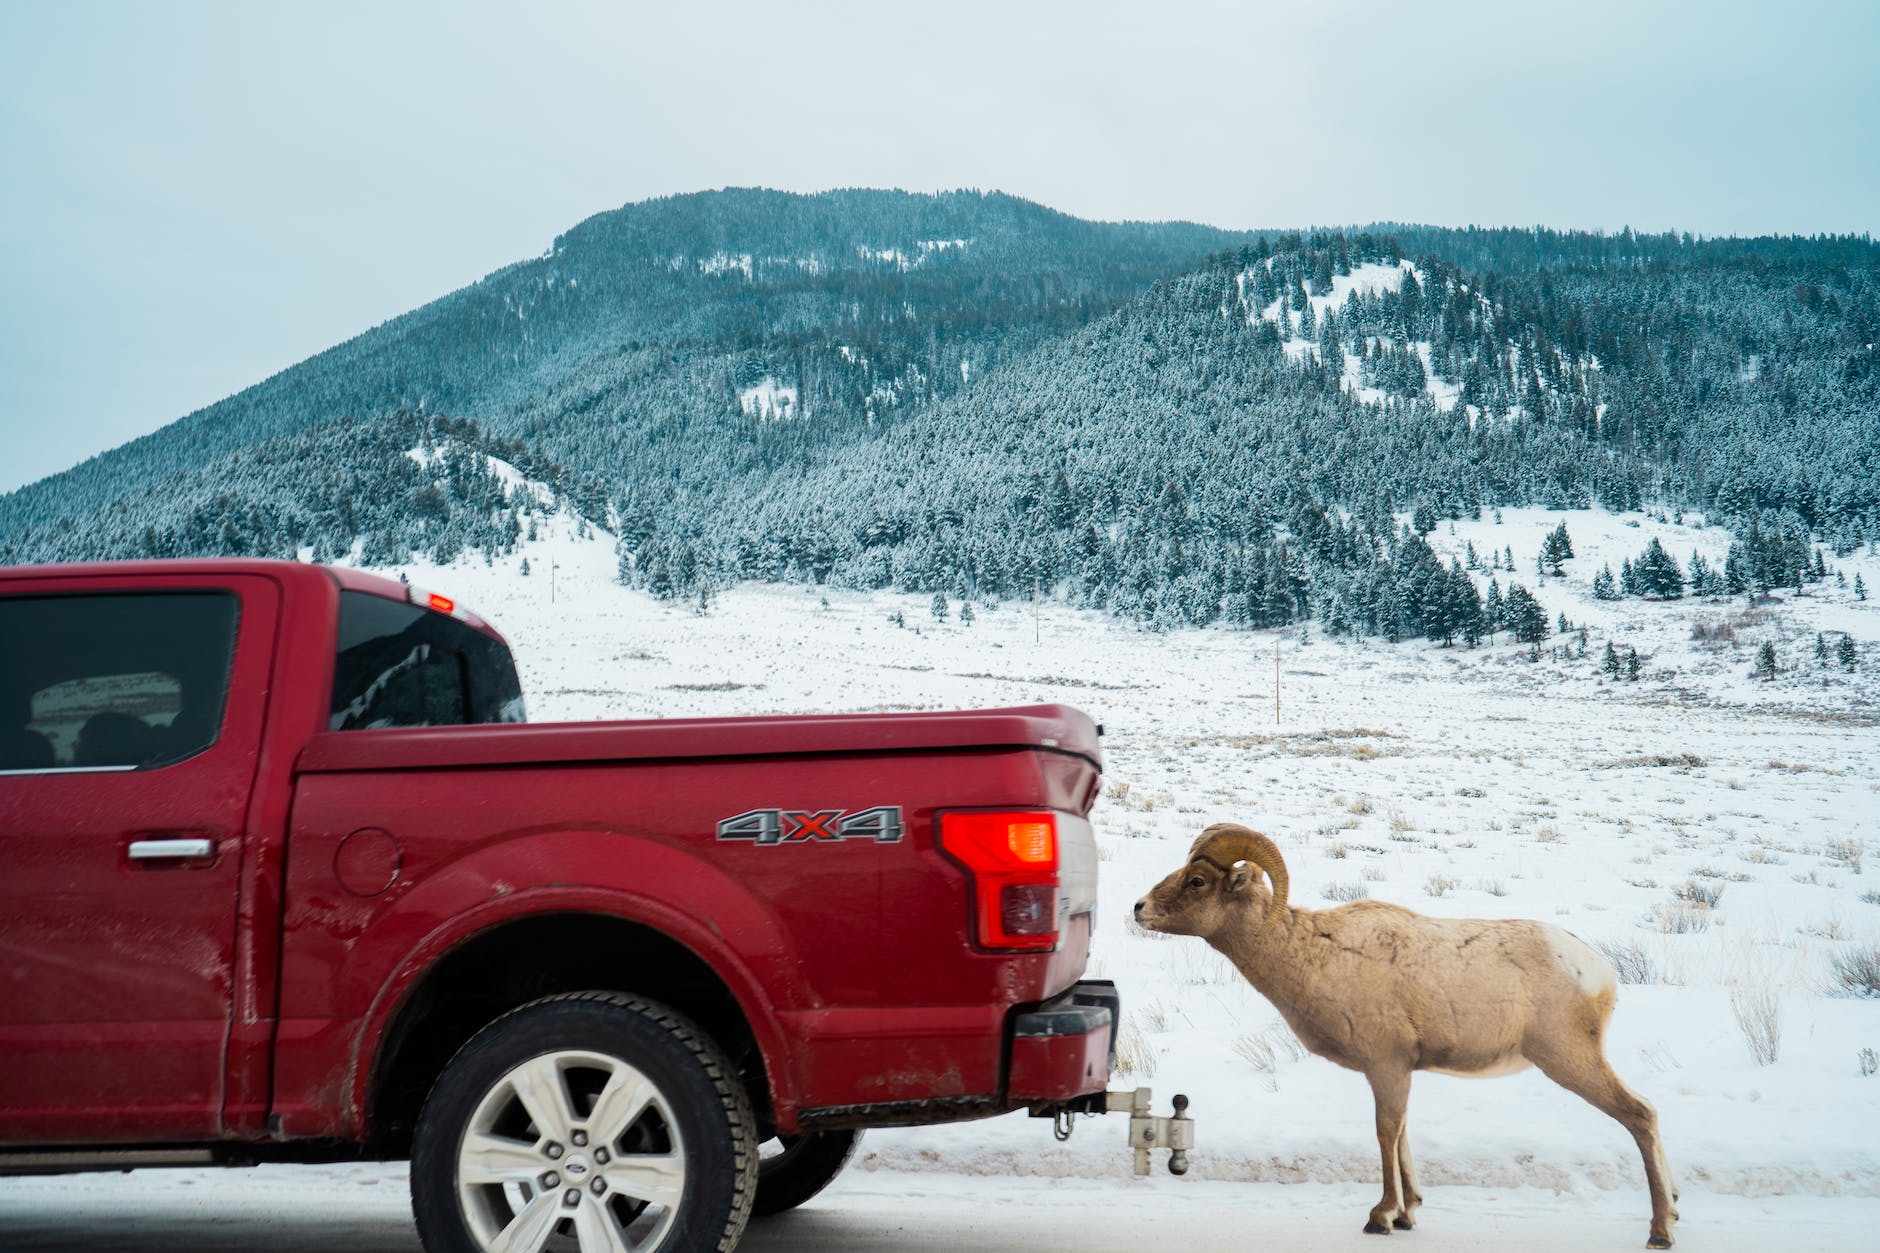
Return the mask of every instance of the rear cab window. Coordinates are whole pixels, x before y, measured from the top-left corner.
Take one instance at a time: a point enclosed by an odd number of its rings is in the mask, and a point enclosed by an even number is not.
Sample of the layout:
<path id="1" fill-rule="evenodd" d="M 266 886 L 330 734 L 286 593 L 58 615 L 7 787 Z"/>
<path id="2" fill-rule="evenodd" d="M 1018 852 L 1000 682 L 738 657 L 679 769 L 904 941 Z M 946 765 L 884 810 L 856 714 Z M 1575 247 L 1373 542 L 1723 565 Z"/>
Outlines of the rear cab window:
<path id="1" fill-rule="evenodd" d="M 344 590 L 340 596 L 340 614 L 329 730 L 345 730 L 524 722 L 523 702 L 512 657 L 502 642 L 445 613 L 367 592 Z"/>
<path id="2" fill-rule="evenodd" d="M 94 593 L 0 597 L 0 715 L 0 772 L 157 769 L 192 758 L 216 743 L 224 717 L 240 609 L 239 597 L 229 591 Z"/>

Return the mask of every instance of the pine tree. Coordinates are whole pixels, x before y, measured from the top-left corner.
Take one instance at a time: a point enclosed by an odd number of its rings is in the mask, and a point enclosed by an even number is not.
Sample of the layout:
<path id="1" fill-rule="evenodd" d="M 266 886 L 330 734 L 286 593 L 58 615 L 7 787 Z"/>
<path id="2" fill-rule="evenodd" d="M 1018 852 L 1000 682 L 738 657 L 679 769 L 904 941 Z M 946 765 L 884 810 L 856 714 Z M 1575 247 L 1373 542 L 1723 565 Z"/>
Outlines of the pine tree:
<path id="1" fill-rule="evenodd" d="M 962 625 L 971 626 L 974 622 L 976 616 L 969 600 L 961 604 L 959 619 Z"/>
<path id="2" fill-rule="evenodd" d="M 1718 594 L 1721 590 L 1717 577 L 1700 553 L 1693 550 L 1689 564 L 1689 575 L 1690 589 L 1694 596 L 1707 596 Z"/>
<path id="3" fill-rule="evenodd" d="M 1818 631 L 1814 646 L 1814 656 L 1818 663 L 1826 665 L 1829 659 L 1829 650 L 1826 644 L 1824 634 Z"/>
<path id="4" fill-rule="evenodd" d="M 1516 584 L 1509 587 L 1504 606 L 1504 617 L 1517 642 L 1538 645 L 1550 632 L 1544 609 L 1524 586 Z"/>
<path id="5" fill-rule="evenodd" d="M 1594 597 L 1599 600 L 1608 601 L 1619 599 L 1620 595 L 1609 565 L 1602 567 L 1601 571 L 1594 576 L 1592 587 Z"/>
<path id="6" fill-rule="evenodd" d="M 1665 599 L 1675 599 L 1683 596 L 1684 578 L 1675 560 L 1663 548 L 1658 538 L 1654 536 L 1633 568 L 1642 595 L 1655 596 Z"/>
<path id="7" fill-rule="evenodd" d="M 1854 581 L 1854 593 L 1857 600 L 1862 601 L 1866 600 L 1866 590 L 1862 576 L 1857 571 Z"/>
<path id="8" fill-rule="evenodd" d="M 936 591 L 930 603 L 930 611 L 936 622 L 945 622 L 950 612 L 950 607 L 944 592 Z"/>
<path id="9" fill-rule="evenodd" d="M 1622 668 L 1621 658 L 1611 641 L 1607 641 L 1601 665 L 1602 672 L 1615 680 L 1620 676 Z"/>
<path id="10" fill-rule="evenodd" d="M 1505 607 L 1504 600 L 1496 578 L 1491 576 L 1484 603 L 1483 620 L 1486 635 L 1492 640 L 1493 635 L 1504 628 Z"/>
<path id="11" fill-rule="evenodd" d="M 1851 635 L 1844 632 L 1836 648 L 1837 659 L 1845 671 L 1851 672 L 1856 668 L 1858 657 L 1858 649 Z"/>
<path id="12" fill-rule="evenodd" d="M 1562 572 L 1562 562 L 1574 556 L 1571 542 L 1563 519 L 1558 526 L 1547 534 L 1541 548 L 1539 563 L 1542 572 L 1559 577 Z"/>
<path id="13" fill-rule="evenodd" d="M 1636 648 L 1629 648 L 1626 663 L 1626 677 L 1628 681 L 1637 682 L 1641 675 L 1641 663 Z"/>
<path id="14" fill-rule="evenodd" d="M 1765 640 L 1759 648 L 1753 674 L 1757 677 L 1767 681 L 1773 680 L 1777 672 L 1777 658 L 1773 643 Z"/>

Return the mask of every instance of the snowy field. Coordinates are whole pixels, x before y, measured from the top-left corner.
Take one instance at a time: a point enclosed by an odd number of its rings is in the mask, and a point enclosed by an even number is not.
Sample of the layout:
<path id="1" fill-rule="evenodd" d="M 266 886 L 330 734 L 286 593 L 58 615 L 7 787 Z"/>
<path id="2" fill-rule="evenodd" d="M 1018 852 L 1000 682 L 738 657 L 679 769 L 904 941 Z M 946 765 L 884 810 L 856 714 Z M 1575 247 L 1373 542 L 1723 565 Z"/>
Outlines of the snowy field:
<path id="1" fill-rule="evenodd" d="M 1513 549 L 1519 580 L 1576 632 L 1550 638 L 1538 663 L 1521 647 L 1336 642 L 1311 631 L 1149 633 L 1064 607 L 976 606 L 974 622 L 934 621 L 927 597 L 756 586 L 729 591 L 704 615 L 618 587 L 609 537 L 576 538 L 564 517 L 511 558 L 407 573 L 497 622 L 516 650 L 533 721 L 1074 703 L 1106 726 L 1107 780 L 1095 815 L 1104 877 L 1091 974 L 1117 980 L 1125 997 L 1122 1085 L 1191 1096 L 1198 1143 L 1189 1177 L 1131 1180 L 1121 1118 L 1083 1120 L 1068 1144 L 1026 1118 L 869 1134 L 856 1169 L 806 1212 L 753 1237 L 747 1248 L 893 1249 L 897 1196 L 932 1195 L 941 1216 L 972 1196 L 1052 1229 L 1098 1195 L 1183 1224 L 1200 1237 L 1270 1229 L 1276 1247 L 1352 1243 L 1379 1186 L 1370 1092 L 1360 1077 L 1298 1052 L 1272 1009 L 1200 940 L 1142 934 L 1126 922 L 1132 901 L 1182 860 L 1191 838 L 1211 821 L 1240 820 L 1272 834 L 1288 856 L 1295 904 L 1321 909 L 1358 894 L 1442 916 L 1529 917 L 1560 923 L 1629 965 L 1608 1045 L 1620 1076 L 1655 1103 L 1682 1195 L 1681 1248 L 1870 1248 L 1880 1209 L 1880 1075 L 1863 1074 L 1862 1050 L 1880 1050 L 1880 1001 L 1842 995 L 1833 964 L 1880 938 L 1880 601 L 1859 602 L 1833 578 L 1767 604 L 1592 600 L 1590 578 L 1660 537 L 1673 556 L 1721 561 L 1729 535 L 1644 518 L 1510 510 L 1501 519 L 1440 525 L 1430 538 L 1440 553 Z M 1484 1082 L 1419 1074 L 1409 1124 L 1425 1198 L 1417 1240 L 1431 1248 L 1639 1246 L 1649 1213 L 1637 1152 L 1620 1126 L 1531 1072 Z M 0 1234 L 64 1186 L 124 1197 L 127 1182 L 0 1180 Z M 1578 554 L 1562 580 L 1533 575 L 1540 539 L 1564 517 Z M 1862 658 L 1853 675 L 1812 659 L 1816 631 L 1852 634 Z M 1639 682 L 1606 681 L 1597 665 L 1608 639 L 1642 656 Z M 1736 1009 L 1772 1027 L 1774 1060 L 1760 1065 Z M 1880 557 L 1856 553 L 1829 566 L 1880 587 Z M 1784 673 L 1767 683 L 1749 675 L 1761 642 L 1774 641 Z M 398 1193 L 397 1169 L 356 1167 L 345 1178 Z M 192 1185 L 240 1194 L 272 1186 L 204 1173 Z M 1691 627 L 1728 620 L 1735 642 L 1697 641 Z M 842 1212 L 871 1233 L 843 1243 Z M 953 1247 L 1001 1247 L 964 1232 Z"/>

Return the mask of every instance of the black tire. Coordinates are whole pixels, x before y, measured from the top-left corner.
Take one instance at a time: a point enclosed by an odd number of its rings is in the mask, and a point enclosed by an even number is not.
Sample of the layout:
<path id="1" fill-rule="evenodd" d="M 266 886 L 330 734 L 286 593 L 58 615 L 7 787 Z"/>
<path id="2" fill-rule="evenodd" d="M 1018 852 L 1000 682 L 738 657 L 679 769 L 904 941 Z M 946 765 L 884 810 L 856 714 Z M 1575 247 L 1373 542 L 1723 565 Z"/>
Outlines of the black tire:
<path id="1" fill-rule="evenodd" d="M 746 1227 L 757 1188 L 756 1118 L 733 1068 L 713 1042 L 682 1016 L 656 1003 L 609 992 L 585 992 L 545 998 L 510 1012 L 479 1032 L 450 1062 L 426 1099 L 415 1133 L 411 1170 L 413 1213 L 427 1253 L 484 1253 L 495 1234 L 510 1226 L 544 1232 L 534 1247 L 562 1232 L 558 1247 L 599 1245 L 595 1224 L 633 1229 L 632 1247 L 669 1253 L 734 1249 Z M 459 1184 L 464 1171 L 478 1172 L 483 1180 Z"/>
<path id="2" fill-rule="evenodd" d="M 756 1200 L 752 1209 L 752 1217 L 766 1217 L 798 1207 L 824 1189 L 848 1163 L 856 1152 L 861 1136 L 858 1130 L 839 1130 L 776 1138 L 761 1146 Z M 774 1153 L 762 1155 L 763 1150 L 774 1149 Z"/>

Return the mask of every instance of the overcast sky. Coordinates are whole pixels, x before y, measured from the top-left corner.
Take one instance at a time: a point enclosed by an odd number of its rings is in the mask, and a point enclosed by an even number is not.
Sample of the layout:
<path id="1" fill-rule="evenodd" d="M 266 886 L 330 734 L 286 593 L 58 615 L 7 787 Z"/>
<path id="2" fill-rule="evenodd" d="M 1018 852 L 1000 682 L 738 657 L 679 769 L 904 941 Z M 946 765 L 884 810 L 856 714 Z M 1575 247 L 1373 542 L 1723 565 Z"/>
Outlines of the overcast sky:
<path id="1" fill-rule="evenodd" d="M 0 492 L 143 433 L 546 245 L 587 215 L 651 196 L 731 185 L 1004 189 L 1089 218 L 1187 218 L 1230 227 L 1405 221 L 1734 232 L 1873 232 L 1880 224 L 1880 7 L 1862 0 L 1426 3 L 1296 0 L 1279 3 L 704 3 L 46 3 L 0 0 Z"/>

